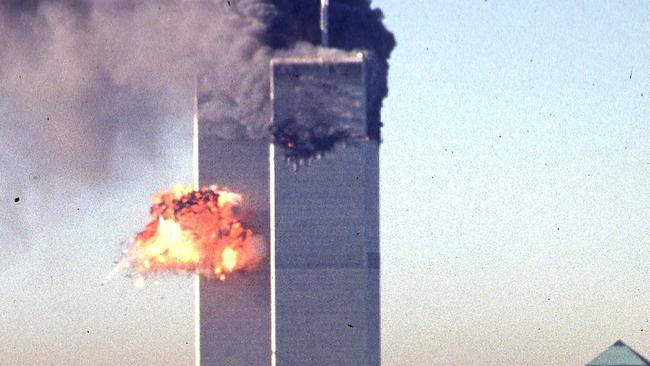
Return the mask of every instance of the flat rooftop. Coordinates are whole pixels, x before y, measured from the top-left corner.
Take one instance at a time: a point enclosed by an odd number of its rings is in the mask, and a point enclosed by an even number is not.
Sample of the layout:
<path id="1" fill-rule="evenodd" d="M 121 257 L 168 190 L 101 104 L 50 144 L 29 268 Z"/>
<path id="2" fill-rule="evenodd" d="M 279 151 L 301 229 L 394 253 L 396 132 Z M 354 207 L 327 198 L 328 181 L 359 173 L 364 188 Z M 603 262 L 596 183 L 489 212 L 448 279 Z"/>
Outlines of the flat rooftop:
<path id="1" fill-rule="evenodd" d="M 313 55 L 297 56 L 292 56 L 282 57 L 284 56 L 274 57 L 271 61 L 271 66 L 280 65 L 292 65 L 311 64 L 318 63 L 322 64 L 331 63 L 363 63 L 367 56 L 361 51 L 349 53 L 345 53 L 337 50 L 336 52 L 332 51 L 333 52 L 321 51 Z"/>

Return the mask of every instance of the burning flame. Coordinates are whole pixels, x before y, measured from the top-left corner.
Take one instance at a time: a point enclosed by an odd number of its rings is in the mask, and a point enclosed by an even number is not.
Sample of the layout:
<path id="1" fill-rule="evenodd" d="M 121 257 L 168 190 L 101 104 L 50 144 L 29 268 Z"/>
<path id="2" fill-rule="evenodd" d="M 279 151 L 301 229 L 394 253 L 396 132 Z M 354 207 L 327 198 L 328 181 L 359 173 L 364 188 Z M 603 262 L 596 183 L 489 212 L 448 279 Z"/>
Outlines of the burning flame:
<path id="1" fill-rule="evenodd" d="M 128 259 L 142 277 L 151 273 L 172 271 L 181 273 L 196 272 L 203 276 L 225 280 L 227 274 L 240 270 L 251 269 L 260 261 L 261 255 L 258 245 L 259 241 L 238 219 L 241 198 L 238 194 L 213 186 L 194 191 L 192 185 L 175 185 L 170 191 L 154 194 L 150 211 L 151 217 L 145 228 L 132 239 L 130 247 L 127 252 Z"/>

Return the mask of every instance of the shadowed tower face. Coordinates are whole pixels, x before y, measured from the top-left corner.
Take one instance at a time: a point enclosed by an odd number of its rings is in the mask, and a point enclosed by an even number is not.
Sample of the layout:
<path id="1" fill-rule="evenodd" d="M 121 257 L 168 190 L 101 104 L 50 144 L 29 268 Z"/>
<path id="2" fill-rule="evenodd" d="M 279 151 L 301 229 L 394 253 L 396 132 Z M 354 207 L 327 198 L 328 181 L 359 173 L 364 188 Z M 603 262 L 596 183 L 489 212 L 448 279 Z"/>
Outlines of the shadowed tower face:
<path id="1" fill-rule="evenodd" d="M 306 127 L 303 131 L 348 129 L 356 141 L 338 145 L 321 159 L 296 169 L 285 161 L 286 150 L 278 145 L 271 146 L 271 194 L 272 308 L 274 313 L 273 342 L 275 361 L 278 365 L 379 365 L 380 351 L 379 317 L 378 142 L 367 139 L 366 93 L 366 63 L 362 54 L 324 58 L 276 59 L 272 61 L 272 98 L 273 120 L 275 124 L 287 121 Z"/>
<path id="2" fill-rule="evenodd" d="M 271 321 L 269 263 L 267 258 L 253 271 L 230 274 L 225 281 L 200 278 L 196 278 L 196 364 L 204 366 L 221 365 L 269 365 L 271 361 Z M 199 186 L 208 186 L 214 184 L 229 188 L 242 195 L 242 206 L 243 221 L 257 234 L 263 236 L 268 254 L 269 222 L 269 195 L 268 142 L 264 140 L 228 140 L 212 135 L 201 124 L 201 114 L 199 110 L 198 117 L 198 125 L 195 129 L 196 172 Z"/>

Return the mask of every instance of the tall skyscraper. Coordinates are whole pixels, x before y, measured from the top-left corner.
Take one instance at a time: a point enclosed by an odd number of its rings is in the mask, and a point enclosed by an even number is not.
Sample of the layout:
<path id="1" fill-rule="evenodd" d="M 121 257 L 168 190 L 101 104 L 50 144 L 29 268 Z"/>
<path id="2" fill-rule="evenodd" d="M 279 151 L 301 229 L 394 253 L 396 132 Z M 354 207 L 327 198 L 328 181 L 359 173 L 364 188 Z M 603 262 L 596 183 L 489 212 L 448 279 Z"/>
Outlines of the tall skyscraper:
<path id="1" fill-rule="evenodd" d="M 273 320 L 273 347 L 275 362 L 280 365 L 380 365 L 379 282 L 379 199 L 378 142 L 367 138 L 367 75 L 370 65 L 361 53 L 346 55 L 301 58 L 279 58 L 271 61 L 273 122 L 275 126 L 290 127 L 297 137 L 319 149 L 331 144 L 324 135 L 344 133 L 351 135 L 347 144 L 338 144 L 321 159 L 311 161 L 311 165 L 295 168 L 285 157 L 296 152 L 298 141 L 284 141 L 271 147 L 271 283 Z"/>
<path id="2" fill-rule="evenodd" d="M 267 259 L 253 271 L 230 274 L 225 281 L 214 280 L 196 277 L 196 363 L 203 366 L 222 365 L 269 365 L 271 361 L 271 321 L 269 263 Z M 246 141 L 228 140 L 212 135 L 203 128 L 199 113 L 197 130 L 195 130 L 195 149 L 198 153 L 196 165 L 199 186 L 208 186 L 214 184 L 230 188 L 242 195 L 243 220 L 250 226 L 254 233 L 262 235 L 268 246 L 269 228 L 269 193 L 268 142 L 264 140 L 250 140 Z"/>

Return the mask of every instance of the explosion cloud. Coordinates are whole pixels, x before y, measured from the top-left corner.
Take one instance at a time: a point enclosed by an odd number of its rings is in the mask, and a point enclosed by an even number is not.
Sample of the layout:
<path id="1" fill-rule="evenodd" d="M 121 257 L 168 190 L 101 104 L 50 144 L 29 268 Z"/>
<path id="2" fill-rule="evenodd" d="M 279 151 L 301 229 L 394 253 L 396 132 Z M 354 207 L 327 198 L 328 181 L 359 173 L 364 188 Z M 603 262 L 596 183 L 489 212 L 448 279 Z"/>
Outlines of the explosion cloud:
<path id="1" fill-rule="evenodd" d="M 239 220 L 238 211 L 241 197 L 234 193 L 214 186 L 193 191 L 191 185 L 174 187 L 170 192 L 157 193 L 154 197 L 150 212 L 150 219 L 143 230 L 134 237 L 127 253 L 128 259 L 142 276 L 157 272 L 173 271 L 178 272 L 194 272 L 206 277 L 214 277 L 224 280 L 228 272 L 253 268 L 263 256 L 259 239 Z"/>

